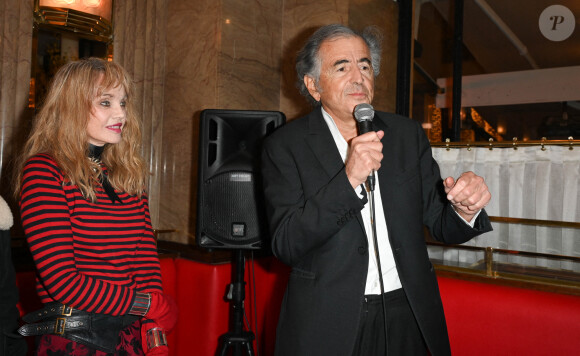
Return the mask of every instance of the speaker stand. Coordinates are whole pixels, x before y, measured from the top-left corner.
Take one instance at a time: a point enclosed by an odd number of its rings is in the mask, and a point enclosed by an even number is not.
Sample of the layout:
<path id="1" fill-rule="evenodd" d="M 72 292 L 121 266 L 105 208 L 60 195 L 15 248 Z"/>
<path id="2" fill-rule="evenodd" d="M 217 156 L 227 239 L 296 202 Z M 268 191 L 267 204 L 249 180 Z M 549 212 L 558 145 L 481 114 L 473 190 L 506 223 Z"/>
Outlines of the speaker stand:
<path id="1" fill-rule="evenodd" d="M 240 356 L 242 351 L 243 346 L 248 356 L 254 356 L 253 345 L 254 335 L 252 331 L 243 331 L 244 306 L 245 292 L 244 269 L 245 263 L 243 250 L 237 248 L 234 252 L 234 272 L 232 278 L 233 280 L 228 293 L 228 298 L 230 301 L 230 331 L 221 336 L 222 347 L 221 347 L 220 356 L 226 356 L 229 347 L 233 347 L 233 356 Z"/>

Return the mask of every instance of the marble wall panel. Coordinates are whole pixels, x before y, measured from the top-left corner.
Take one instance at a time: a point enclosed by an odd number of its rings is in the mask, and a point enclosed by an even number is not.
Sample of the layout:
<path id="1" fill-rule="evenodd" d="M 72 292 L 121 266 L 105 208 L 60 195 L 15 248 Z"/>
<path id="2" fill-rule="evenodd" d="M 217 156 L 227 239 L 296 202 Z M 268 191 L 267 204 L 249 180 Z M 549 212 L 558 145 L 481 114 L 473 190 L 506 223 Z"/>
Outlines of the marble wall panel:
<path id="1" fill-rule="evenodd" d="M 13 174 L 12 164 L 26 136 L 31 117 L 31 111 L 28 106 L 30 83 L 33 21 L 33 0 L 2 0 L 0 4 L 0 193 L 9 203 L 13 209 L 17 211 L 13 197 L 13 187 L 11 178 Z"/>
<path id="2" fill-rule="evenodd" d="M 148 169 L 151 174 L 148 185 L 149 199 L 152 222 L 154 228 L 159 229 L 163 228 L 159 218 L 159 205 L 162 198 L 160 179 L 161 154 L 163 143 L 163 115 L 165 68 L 166 16 L 167 0 L 128 0 L 121 2 L 115 2 L 114 44 L 114 60 L 123 65 L 131 74 L 135 82 L 135 97 L 139 100 L 143 123 L 143 154 L 148 164 Z"/>
<path id="3" fill-rule="evenodd" d="M 278 0 L 263 0 L 252 2 L 243 2 L 236 0 L 223 0 L 220 20 L 221 26 L 221 41 L 219 49 L 218 76 L 218 109 L 273 110 L 279 110 L 280 62 L 282 25 L 282 2 Z"/>
<path id="4" fill-rule="evenodd" d="M 221 38 L 221 2 L 212 0 L 189 1 L 185 0 L 173 0 L 168 3 L 167 16 L 167 43 L 166 47 L 163 136 L 163 149 L 160 169 L 161 197 L 159 206 L 160 228 L 167 229 L 178 229 L 176 234 L 163 234 L 160 238 L 167 240 L 185 243 L 194 243 L 197 196 L 197 174 L 199 119 L 200 112 L 204 109 L 218 107 L 218 61 Z"/>

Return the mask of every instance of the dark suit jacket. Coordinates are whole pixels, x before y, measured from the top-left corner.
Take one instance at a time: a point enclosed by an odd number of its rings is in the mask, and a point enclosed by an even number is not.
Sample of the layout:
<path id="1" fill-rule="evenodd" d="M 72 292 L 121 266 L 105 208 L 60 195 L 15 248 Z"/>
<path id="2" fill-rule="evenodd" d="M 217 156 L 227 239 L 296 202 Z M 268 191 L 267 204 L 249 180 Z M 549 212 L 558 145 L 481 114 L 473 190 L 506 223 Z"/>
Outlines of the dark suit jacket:
<path id="1" fill-rule="evenodd" d="M 355 193 L 346 176 L 345 167 L 319 108 L 306 116 L 290 122 L 265 139 L 262 160 L 264 190 L 274 255 L 293 268 L 282 304 L 276 339 L 276 355 L 302 356 L 351 355 L 362 306 L 369 258 L 369 249 L 360 212 L 365 202 Z M 482 211 L 473 229 L 460 219 L 446 199 L 438 166 L 432 157 L 430 145 L 420 125 L 413 120 L 392 114 L 377 112 L 373 121 L 376 130 L 384 130 L 383 147 L 384 158 L 377 173 L 390 242 L 402 285 L 432 355 L 449 355 L 450 349 L 445 320 L 434 269 L 428 256 L 423 229 L 423 224 L 429 228 L 433 237 L 446 243 L 462 243 L 483 232 L 492 230 L 487 215 Z"/>

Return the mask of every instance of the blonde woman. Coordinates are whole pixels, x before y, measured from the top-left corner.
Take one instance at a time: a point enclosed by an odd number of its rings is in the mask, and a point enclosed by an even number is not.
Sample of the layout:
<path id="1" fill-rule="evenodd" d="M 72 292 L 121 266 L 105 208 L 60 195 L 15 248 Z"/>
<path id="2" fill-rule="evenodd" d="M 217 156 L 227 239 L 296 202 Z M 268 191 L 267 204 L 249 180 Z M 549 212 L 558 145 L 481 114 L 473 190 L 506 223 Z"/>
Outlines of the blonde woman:
<path id="1" fill-rule="evenodd" d="M 165 335 L 174 325 L 177 317 L 175 303 L 163 293 L 160 268 L 148 207 L 148 201 L 144 190 L 146 178 L 144 161 L 140 155 L 141 133 L 133 95 L 132 80 L 120 65 L 95 58 L 67 63 L 55 75 L 42 108 L 36 118 L 22 157 L 19 184 L 21 217 L 28 244 L 37 268 L 37 292 L 45 306 L 42 310 L 25 316 L 26 325 L 19 330 L 22 335 L 37 335 L 37 354 L 58 355 L 168 355 Z"/>

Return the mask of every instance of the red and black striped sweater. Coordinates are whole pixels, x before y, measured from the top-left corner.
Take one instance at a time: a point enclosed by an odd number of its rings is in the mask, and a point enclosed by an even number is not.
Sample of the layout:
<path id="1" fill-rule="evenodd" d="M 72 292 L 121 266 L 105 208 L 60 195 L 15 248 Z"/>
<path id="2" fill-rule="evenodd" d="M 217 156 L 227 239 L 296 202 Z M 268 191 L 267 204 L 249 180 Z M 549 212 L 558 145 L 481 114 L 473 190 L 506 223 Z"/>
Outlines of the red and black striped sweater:
<path id="1" fill-rule="evenodd" d="M 97 187 L 97 203 L 86 201 L 77 187 L 68 183 L 55 161 L 47 154 L 38 154 L 29 159 L 24 168 L 20 204 L 22 221 L 27 241 L 37 269 L 37 291 L 43 303 L 56 301 L 84 311 L 116 315 L 128 314 L 137 292 L 162 292 L 162 285 L 160 267 L 148 207 L 147 196 L 132 196 L 122 192 L 116 192 L 123 203 L 112 202 L 101 187 Z"/>

